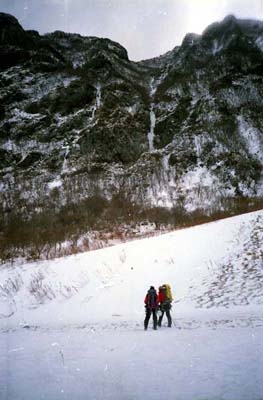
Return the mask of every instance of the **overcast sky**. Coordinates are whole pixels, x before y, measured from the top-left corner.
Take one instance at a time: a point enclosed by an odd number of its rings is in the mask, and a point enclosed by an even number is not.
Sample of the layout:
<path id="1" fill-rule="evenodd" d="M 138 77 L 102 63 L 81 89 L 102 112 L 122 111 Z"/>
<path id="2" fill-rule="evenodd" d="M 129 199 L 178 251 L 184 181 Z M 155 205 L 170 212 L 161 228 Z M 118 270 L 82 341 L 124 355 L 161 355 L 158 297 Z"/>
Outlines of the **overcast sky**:
<path id="1" fill-rule="evenodd" d="M 201 33 L 210 23 L 221 20 L 228 14 L 233 14 L 241 18 L 250 18 L 263 19 L 263 0 L 0 0 L 0 11 L 9 13 L 17 17 L 24 28 L 38 30 L 41 34 L 58 30 L 78 33 L 89 36 L 107 37 L 122 44 L 128 51 L 130 60 L 139 60 L 153 57 L 162 54 L 176 46 L 180 45 L 185 34 L 189 32 Z"/>

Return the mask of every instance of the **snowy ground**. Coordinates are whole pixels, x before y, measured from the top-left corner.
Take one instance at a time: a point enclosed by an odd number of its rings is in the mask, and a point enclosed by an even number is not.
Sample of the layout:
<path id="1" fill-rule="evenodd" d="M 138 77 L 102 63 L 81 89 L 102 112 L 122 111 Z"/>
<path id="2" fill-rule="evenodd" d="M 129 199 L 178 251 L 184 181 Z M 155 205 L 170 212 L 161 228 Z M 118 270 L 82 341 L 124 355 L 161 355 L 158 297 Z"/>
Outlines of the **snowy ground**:
<path id="1" fill-rule="evenodd" d="M 262 344 L 263 325 L 261 320 L 261 327 L 251 329 L 244 327 L 194 328 L 175 329 L 163 328 L 159 331 L 143 332 L 140 325 L 132 329 L 72 329 L 44 331 L 34 331 L 26 330 L 9 333 L 8 338 L 1 333 L 1 357 L 0 398 L 25 400 L 46 399 L 50 400 L 63 399 L 154 399 L 159 400 L 166 399 L 185 400 L 224 399 L 243 400 L 261 399 L 263 391 L 262 372 L 263 355 Z"/>
<path id="2" fill-rule="evenodd" d="M 262 289 L 263 279 L 263 211 L 253 213 L 171 233 L 162 236 L 128 243 L 105 249 L 55 260 L 20 266 L 3 266 L 0 272 L 0 400 L 61 399 L 109 399 L 238 400 L 263 400 L 263 293 Z M 157 331 L 143 331 L 143 299 L 146 291 L 151 284 L 157 286 L 163 283 L 170 283 L 174 294 L 173 314 L 173 327 L 169 330 L 165 325 Z"/>

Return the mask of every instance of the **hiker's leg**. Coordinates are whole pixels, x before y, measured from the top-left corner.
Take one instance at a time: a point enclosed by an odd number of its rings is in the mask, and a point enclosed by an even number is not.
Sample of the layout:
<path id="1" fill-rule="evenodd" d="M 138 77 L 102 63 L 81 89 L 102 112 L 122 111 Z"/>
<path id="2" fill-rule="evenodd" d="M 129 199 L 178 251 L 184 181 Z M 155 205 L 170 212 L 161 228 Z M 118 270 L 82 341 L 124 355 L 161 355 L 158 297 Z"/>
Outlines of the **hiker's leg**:
<path id="1" fill-rule="evenodd" d="M 149 320 L 151 315 L 151 310 L 147 308 L 146 310 L 146 314 L 144 322 L 144 328 L 147 329 L 148 327 Z"/>
<path id="2" fill-rule="evenodd" d="M 168 309 L 167 311 L 166 309 L 166 314 L 168 321 L 168 327 L 171 327 L 172 325 L 172 320 L 170 312 L 170 309 Z"/>
<path id="3" fill-rule="evenodd" d="M 161 310 L 161 315 L 159 317 L 158 322 L 158 326 L 161 327 L 162 321 L 164 314 L 164 310 Z"/>
<path id="4" fill-rule="evenodd" d="M 154 329 L 157 329 L 157 317 L 156 310 L 154 309 L 152 310 L 153 318 Z"/>

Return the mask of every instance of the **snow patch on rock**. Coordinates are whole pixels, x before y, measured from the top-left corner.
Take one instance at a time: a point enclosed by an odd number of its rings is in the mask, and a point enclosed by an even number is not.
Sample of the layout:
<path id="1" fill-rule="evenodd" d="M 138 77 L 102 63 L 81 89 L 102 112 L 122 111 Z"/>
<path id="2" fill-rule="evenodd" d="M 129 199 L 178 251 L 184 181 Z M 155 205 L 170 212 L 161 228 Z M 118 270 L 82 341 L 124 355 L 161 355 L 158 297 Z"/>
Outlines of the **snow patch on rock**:
<path id="1" fill-rule="evenodd" d="M 262 35 L 260 36 L 256 39 L 256 44 L 261 51 L 263 51 L 263 37 Z"/>
<path id="2" fill-rule="evenodd" d="M 254 127 L 249 125 L 249 124 L 241 114 L 237 118 L 240 133 L 245 142 L 245 143 L 250 154 L 257 158 L 263 165 L 263 132 L 258 129 Z"/>

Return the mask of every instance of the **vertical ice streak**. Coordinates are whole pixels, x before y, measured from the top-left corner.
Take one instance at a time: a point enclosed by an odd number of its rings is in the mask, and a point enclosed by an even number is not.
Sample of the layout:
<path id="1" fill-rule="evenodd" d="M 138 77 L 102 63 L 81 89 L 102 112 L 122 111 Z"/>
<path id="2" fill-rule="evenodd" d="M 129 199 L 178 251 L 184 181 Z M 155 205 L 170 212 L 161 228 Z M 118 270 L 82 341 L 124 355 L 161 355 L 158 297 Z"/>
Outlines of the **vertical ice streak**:
<path id="1" fill-rule="evenodd" d="M 156 118 L 153 108 L 154 110 L 154 103 L 152 102 L 150 106 L 150 130 L 148 133 L 149 150 L 150 152 L 154 151 L 154 131 L 156 122 Z M 154 78 L 152 78 L 150 82 L 150 97 L 152 100 L 156 91 L 156 87 L 154 85 Z"/>
<path id="2" fill-rule="evenodd" d="M 154 130 L 156 121 L 156 117 L 154 112 L 153 109 L 154 106 L 152 102 L 150 110 L 150 130 L 148 134 L 149 148 L 149 150 L 151 153 L 154 149 Z"/>
<path id="3" fill-rule="evenodd" d="M 148 134 L 149 147 L 149 151 L 151 152 L 154 151 L 154 143 L 153 145 L 154 139 L 154 131 L 156 120 L 155 114 L 153 110 L 154 106 L 154 105 L 153 101 L 151 104 L 150 111 L 150 130 Z M 153 100 L 156 91 L 156 87 L 154 84 L 154 78 L 152 78 L 150 82 L 150 99 Z"/>
<path id="4" fill-rule="evenodd" d="M 97 109 L 100 108 L 101 104 L 101 86 L 99 82 L 96 87 L 97 92 L 96 95 L 96 105 Z"/>
<path id="5" fill-rule="evenodd" d="M 92 109 L 92 113 L 91 120 L 93 121 L 95 117 L 96 110 L 100 108 L 101 106 L 101 86 L 99 82 L 96 86 L 96 98 L 95 103 Z"/>
<path id="6" fill-rule="evenodd" d="M 67 159 L 70 149 L 69 145 L 65 146 L 65 153 L 63 162 L 62 169 L 61 173 L 66 173 L 68 170 L 68 163 Z"/>

